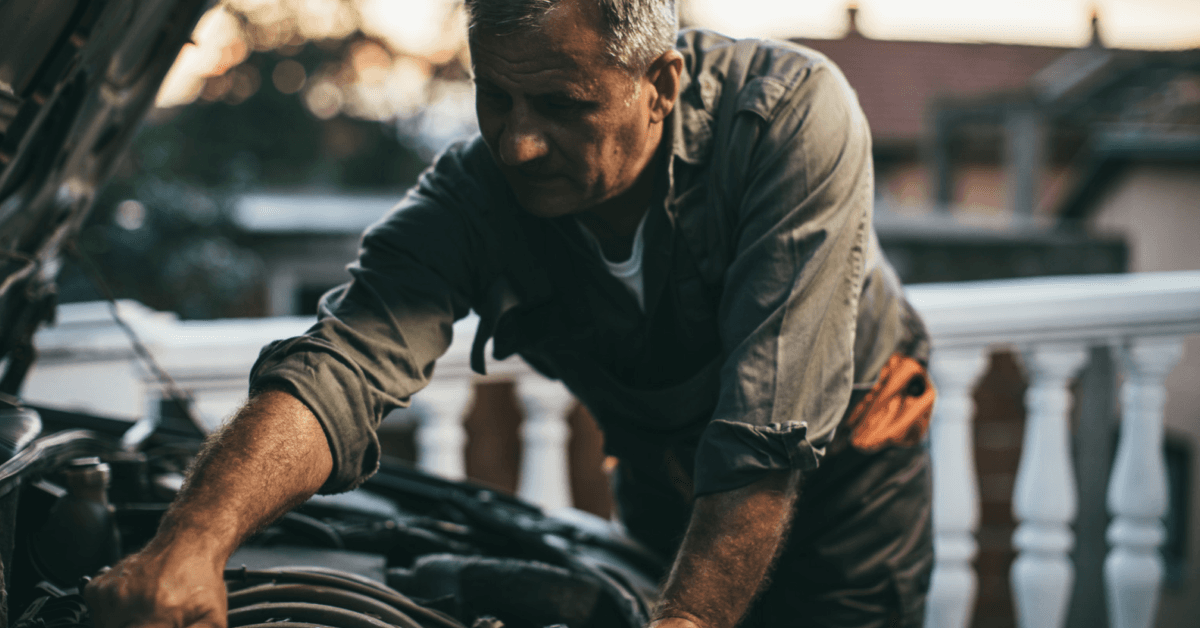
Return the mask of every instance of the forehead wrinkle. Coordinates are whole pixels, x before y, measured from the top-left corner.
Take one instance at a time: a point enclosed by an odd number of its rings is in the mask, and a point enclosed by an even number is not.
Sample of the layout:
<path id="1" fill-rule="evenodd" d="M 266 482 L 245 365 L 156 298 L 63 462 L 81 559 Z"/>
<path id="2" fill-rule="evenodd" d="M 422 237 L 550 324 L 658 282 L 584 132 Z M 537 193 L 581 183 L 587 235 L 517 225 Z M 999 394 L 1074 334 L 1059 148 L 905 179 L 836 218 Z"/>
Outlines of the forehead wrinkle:
<path id="1" fill-rule="evenodd" d="M 472 65 L 475 70 L 479 70 L 481 57 L 486 59 L 487 63 L 483 67 L 491 73 L 513 73 L 519 75 L 531 75 L 546 72 L 555 72 L 572 73 L 579 69 L 579 64 L 573 59 L 566 55 L 551 52 L 533 54 L 523 51 L 522 46 L 491 46 L 475 43 L 472 47 L 481 54 L 472 54 Z"/>
<path id="2" fill-rule="evenodd" d="M 548 38 L 540 37 L 526 46 L 505 46 L 501 38 L 510 36 L 484 35 L 472 42 L 472 67 L 477 78 L 487 80 L 502 86 L 510 87 L 517 82 L 525 92 L 562 91 L 582 96 L 593 94 L 599 89 L 600 77 L 598 69 L 579 62 L 576 54 L 561 50 L 547 49 Z M 487 42 L 479 39 L 497 38 Z"/>

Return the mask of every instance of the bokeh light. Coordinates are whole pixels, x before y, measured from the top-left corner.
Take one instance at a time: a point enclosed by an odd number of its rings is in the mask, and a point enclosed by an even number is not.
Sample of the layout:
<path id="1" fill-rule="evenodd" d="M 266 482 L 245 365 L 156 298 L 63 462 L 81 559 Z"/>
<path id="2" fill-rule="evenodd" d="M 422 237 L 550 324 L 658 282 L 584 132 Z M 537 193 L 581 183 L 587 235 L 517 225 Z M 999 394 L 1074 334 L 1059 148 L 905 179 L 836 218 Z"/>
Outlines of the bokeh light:
<path id="1" fill-rule="evenodd" d="M 462 5 L 458 0 L 226 0 L 203 15 L 194 35 L 194 43 L 184 48 L 159 92 L 158 107 L 177 107 L 200 99 L 238 104 L 253 95 L 264 81 L 255 68 L 243 63 L 251 51 L 274 51 L 287 58 L 309 43 L 335 48 L 334 42 L 349 41 L 342 58 L 307 73 L 301 63 L 286 58 L 274 65 L 269 82 L 283 94 L 300 93 L 307 108 L 321 120 L 343 115 L 377 121 L 396 121 L 416 115 L 433 101 L 446 101 L 445 89 L 436 93 L 431 83 L 436 76 L 463 82 L 467 78 L 465 30 Z"/>
<path id="2" fill-rule="evenodd" d="M 113 215 L 113 219 L 116 224 L 127 231 L 136 231 L 144 226 L 147 215 L 147 209 L 143 203 L 135 199 L 127 199 L 118 204 Z"/>
<path id="3" fill-rule="evenodd" d="M 285 94 L 292 94 L 303 88 L 307 80 L 304 67 L 297 61 L 290 59 L 284 59 L 276 64 L 272 72 L 272 82 L 276 89 Z"/>

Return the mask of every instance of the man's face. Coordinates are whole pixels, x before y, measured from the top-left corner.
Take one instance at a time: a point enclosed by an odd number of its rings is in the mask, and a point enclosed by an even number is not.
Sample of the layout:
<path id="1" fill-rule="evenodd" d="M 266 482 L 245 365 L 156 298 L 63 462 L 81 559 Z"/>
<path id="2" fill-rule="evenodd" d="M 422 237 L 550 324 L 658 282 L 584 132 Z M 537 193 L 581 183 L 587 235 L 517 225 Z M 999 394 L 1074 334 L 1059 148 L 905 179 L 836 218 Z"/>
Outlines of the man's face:
<path id="1" fill-rule="evenodd" d="M 658 138 L 651 133 L 651 102 L 645 77 L 635 80 L 606 56 L 598 9 L 586 0 L 566 0 L 548 14 L 539 30 L 508 35 L 474 32 L 469 39 L 476 84 L 476 110 L 482 137 L 524 209 L 541 217 L 553 217 L 585 211 L 630 189 L 654 152 Z"/>

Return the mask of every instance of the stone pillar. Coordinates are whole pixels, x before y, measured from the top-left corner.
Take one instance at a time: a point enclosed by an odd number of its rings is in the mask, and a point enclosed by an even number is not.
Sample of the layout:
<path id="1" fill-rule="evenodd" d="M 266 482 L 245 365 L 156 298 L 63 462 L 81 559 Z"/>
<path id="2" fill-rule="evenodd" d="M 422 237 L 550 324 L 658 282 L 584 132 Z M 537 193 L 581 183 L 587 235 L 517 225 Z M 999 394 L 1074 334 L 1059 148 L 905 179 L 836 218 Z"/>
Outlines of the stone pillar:
<path id="1" fill-rule="evenodd" d="M 1069 426 L 1070 395 L 1067 386 L 1087 360 L 1086 346 L 1076 343 L 1039 344 L 1023 353 L 1029 384 L 1026 399 L 1027 419 L 1013 498 L 1013 512 L 1018 525 L 1012 541 L 1018 554 L 1010 575 L 1019 625 L 1023 627 L 1056 628 L 1064 625 L 1073 585 L 1074 571 L 1068 554 L 1074 543 L 1072 526 L 1076 513 L 1077 500 Z"/>
<path id="2" fill-rule="evenodd" d="M 927 603 L 926 628 L 964 628 L 969 624 L 977 590 L 977 578 L 971 563 L 978 549 L 974 534 L 979 522 L 979 497 L 975 465 L 972 422 L 974 409 L 972 397 L 973 387 L 985 364 L 985 353 L 982 347 L 936 350 L 931 363 L 931 375 L 938 389 L 938 398 L 930 428 L 933 487 L 933 519 L 936 561 Z"/>
<path id="3" fill-rule="evenodd" d="M 523 449 L 518 485 L 519 496 L 548 510 L 572 506 L 567 449 L 569 433 L 566 416 L 573 398 L 561 384 L 536 376 L 529 376 L 519 383 L 518 395 L 525 408 L 525 417 L 521 429 Z"/>
<path id="4" fill-rule="evenodd" d="M 1167 485 L 1163 451 L 1163 413 L 1165 401 L 1164 381 L 1182 355 L 1182 339 L 1177 337 L 1134 338 L 1117 351 L 1125 378 L 1121 393 L 1122 420 L 1118 447 L 1107 496 L 1108 509 L 1113 518 L 1106 535 L 1112 547 L 1105 561 L 1105 577 L 1110 620 L 1115 628 L 1150 628 L 1154 622 L 1163 570 L 1159 548 L 1166 536 L 1162 520 L 1167 506 Z"/>
<path id="5" fill-rule="evenodd" d="M 466 432 L 463 426 L 463 418 L 471 396 L 472 384 L 470 379 L 455 379 L 439 382 L 435 379 L 418 394 L 422 411 L 421 424 L 416 434 L 417 456 L 418 467 L 423 470 L 448 479 L 459 480 L 466 478 L 464 449 L 466 441 Z"/>

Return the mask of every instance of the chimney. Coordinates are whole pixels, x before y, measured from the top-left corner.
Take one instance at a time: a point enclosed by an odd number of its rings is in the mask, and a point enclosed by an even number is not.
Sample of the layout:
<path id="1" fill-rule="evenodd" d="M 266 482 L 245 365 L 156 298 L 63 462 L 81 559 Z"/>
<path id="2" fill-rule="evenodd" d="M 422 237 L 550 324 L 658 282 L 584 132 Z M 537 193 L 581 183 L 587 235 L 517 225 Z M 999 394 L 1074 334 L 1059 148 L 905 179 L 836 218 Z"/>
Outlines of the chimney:
<path id="1" fill-rule="evenodd" d="M 1099 28 L 1099 23 L 1098 10 L 1094 5 L 1091 14 L 1091 39 L 1087 47 L 1096 48 L 1103 48 L 1105 47 L 1100 35 Z"/>

